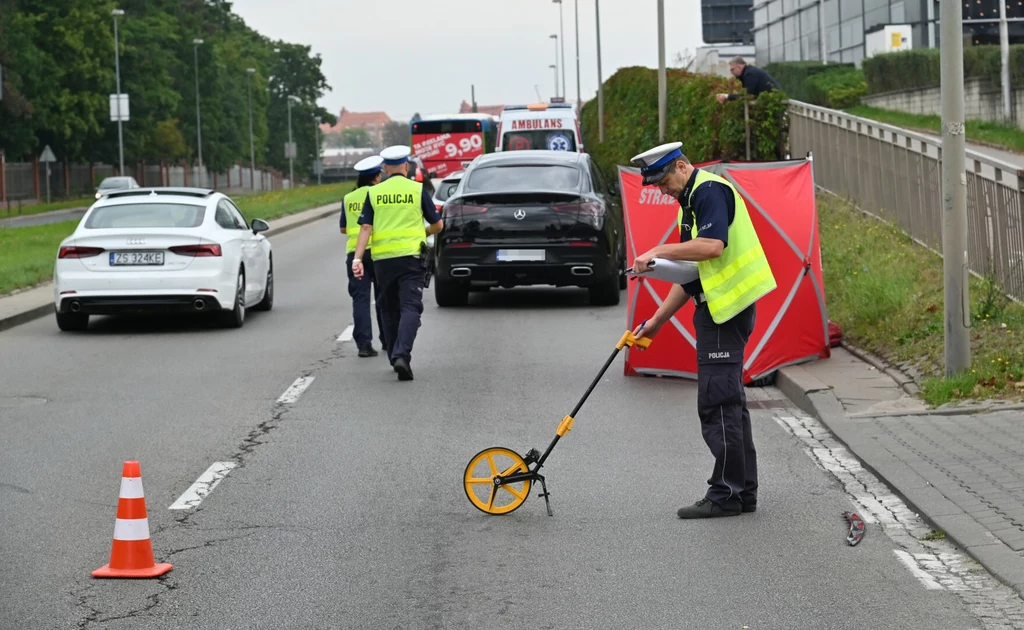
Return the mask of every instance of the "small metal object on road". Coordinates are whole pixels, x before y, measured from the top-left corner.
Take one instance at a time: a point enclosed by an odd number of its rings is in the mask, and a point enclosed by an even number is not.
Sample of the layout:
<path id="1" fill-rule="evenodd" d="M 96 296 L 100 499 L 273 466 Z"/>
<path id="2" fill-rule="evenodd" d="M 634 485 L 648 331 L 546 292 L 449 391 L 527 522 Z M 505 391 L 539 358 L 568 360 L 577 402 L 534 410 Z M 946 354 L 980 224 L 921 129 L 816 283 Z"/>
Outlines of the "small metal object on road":
<path id="1" fill-rule="evenodd" d="M 843 512 L 842 516 L 848 521 L 849 525 L 847 540 L 850 546 L 855 546 L 861 541 L 865 533 L 865 523 L 856 513 L 850 512 Z"/>

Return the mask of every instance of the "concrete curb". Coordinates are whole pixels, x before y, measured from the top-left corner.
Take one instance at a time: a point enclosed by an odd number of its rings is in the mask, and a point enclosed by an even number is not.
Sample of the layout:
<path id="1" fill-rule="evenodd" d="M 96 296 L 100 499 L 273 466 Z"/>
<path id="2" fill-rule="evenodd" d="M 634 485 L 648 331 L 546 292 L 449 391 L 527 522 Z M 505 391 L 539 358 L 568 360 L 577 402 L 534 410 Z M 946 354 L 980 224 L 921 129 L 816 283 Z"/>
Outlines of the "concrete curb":
<path id="1" fill-rule="evenodd" d="M 274 236 L 332 216 L 337 216 L 340 211 L 340 200 L 338 203 L 322 206 L 276 219 L 283 224 L 272 228 L 263 233 L 267 236 Z M 40 306 L 34 306 L 5 317 L 0 317 L 0 332 L 22 324 L 54 313 L 54 305 L 52 300 Z M 41 285 L 39 287 L 52 287 L 52 282 Z M 1 299 L 6 296 L 0 296 Z"/>
<path id="2" fill-rule="evenodd" d="M 779 369 L 776 386 L 799 408 L 816 418 L 861 461 L 865 468 L 874 474 L 935 529 L 943 531 L 950 540 L 978 562 L 994 576 L 1019 594 L 1024 595 L 1024 559 L 959 507 L 948 499 L 927 480 L 909 466 L 878 447 L 874 440 L 863 437 L 856 425 L 872 420 L 868 418 L 848 417 L 841 403 L 829 387 L 822 383 L 803 367 L 792 366 Z"/>
<path id="3" fill-rule="evenodd" d="M 908 395 L 916 397 L 920 393 L 920 389 L 917 383 L 911 377 L 894 367 L 888 366 L 879 358 L 855 346 L 842 342 L 842 347 L 859 359 L 871 365 L 894 380 Z"/>

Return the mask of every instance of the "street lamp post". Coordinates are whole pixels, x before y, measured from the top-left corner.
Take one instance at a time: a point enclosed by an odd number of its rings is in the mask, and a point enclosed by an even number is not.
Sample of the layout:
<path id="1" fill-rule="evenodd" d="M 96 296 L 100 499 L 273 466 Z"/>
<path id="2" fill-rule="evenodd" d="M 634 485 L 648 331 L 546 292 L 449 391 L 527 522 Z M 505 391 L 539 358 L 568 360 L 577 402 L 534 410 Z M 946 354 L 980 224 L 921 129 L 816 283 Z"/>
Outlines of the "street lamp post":
<path id="1" fill-rule="evenodd" d="M 121 106 L 121 95 L 119 65 L 119 49 L 118 22 L 117 18 L 124 15 L 124 10 L 118 9 L 113 9 L 112 13 L 114 25 L 115 45 L 116 90 L 116 102 L 118 125 L 119 151 L 119 174 L 124 176 L 123 136 Z"/>
<path id="2" fill-rule="evenodd" d="M 559 41 L 561 45 L 561 59 L 562 81 L 562 97 L 566 95 L 565 61 L 564 54 L 564 28 L 562 6 L 562 0 L 553 0 L 554 3 L 559 5 L 560 31 Z"/>
<path id="3" fill-rule="evenodd" d="M 294 187 L 294 170 L 293 166 L 294 156 L 292 132 L 292 118 L 291 113 L 293 100 L 299 100 L 292 95 L 288 95 L 288 145 L 289 167 L 289 175 L 290 187 Z"/>
<path id="4" fill-rule="evenodd" d="M 255 191 L 255 170 L 254 147 L 253 122 L 252 89 L 252 77 L 255 72 L 255 68 L 247 68 L 248 82 L 249 116 L 249 125 L 251 164 L 251 186 L 253 191 Z"/>
<path id="5" fill-rule="evenodd" d="M 555 40 L 555 68 L 556 74 L 555 81 L 556 79 L 555 92 L 554 91 L 555 97 L 559 96 L 557 81 L 558 78 L 557 73 L 559 65 L 559 54 L 558 49 L 559 37 L 557 34 L 553 34 L 549 37 Z M 564 74 L 564 64 L 562 68 Z M 564 98 L 564 93 L 562 95 Z"/>
<path id="6" fill-rule="evenodd" d="M 323 168 L 321 161 L 320 132 L 320 126 L 322 118 L 319 116 L 315 116 L 315 137 L 317 177 L 318 184 L 319 186 L 322 182 L 321 176 Z"/>
<path id="7" fill-rule="evenodd" d="M 579 23 L 578 0 L 575 0 L 575 20 L 576 42 L 576 67 L 577 89 L 577 102 L 576 106 L 578 119 L 581 113 L 581 95 L 580 72 L 580 61 L 579 38 Z"/>
<path id="8" fill-rule="evenodd" d="M 551 65 L 548 67 L 554 70 L 554 86 L 556 97 L 558 93 L 558 71 L 556 65 Z"/>
<path id="9" fill-rule="evenodd" d="M 604 142 L 604 111 L 603 84 L 601 62 L 601 49 L 599 7 L 599 0 L 595 0 L 596 35 L 597 49 L 598 91 L 599 144 Z"/>
<path id="10" fill-rule="evenodd" d="M 667 87 L 665 57 L 665 34 L 664 11 L 664 0 L 658 0 L 657 6 L 658 28 L 658 57 L 659 61 L 658 78 L 658 101 L 659 141 L 664 143 L 666 126 L 666 105 Z"/>
<path id="11" fill-rule="evenodd" d="M 202 39 L 197 38 L 193 40 L 194 47 L 196 100 L 197 122 L 197 139 L 198 161 L 198 173 L 199 187 L 203 186 L 205 172 L 203 164 L 202 153 L 201 130 L 200 100 L 199 95 L 198 64 L 198 46 L 204 43 Z"/>

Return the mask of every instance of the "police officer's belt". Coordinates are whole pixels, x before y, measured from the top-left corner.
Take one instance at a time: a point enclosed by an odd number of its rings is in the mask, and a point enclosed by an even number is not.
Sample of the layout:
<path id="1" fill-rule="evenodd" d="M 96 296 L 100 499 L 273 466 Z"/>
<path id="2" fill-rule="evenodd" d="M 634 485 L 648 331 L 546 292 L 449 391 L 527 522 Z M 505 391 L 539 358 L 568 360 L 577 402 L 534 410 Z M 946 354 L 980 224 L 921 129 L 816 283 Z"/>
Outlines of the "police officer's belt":
<path id="1" fill-rule="evenodd" d="M 705 293 L 702 292 L 692 297 L 695 305 L 706 304 L 707 300 Z"/>

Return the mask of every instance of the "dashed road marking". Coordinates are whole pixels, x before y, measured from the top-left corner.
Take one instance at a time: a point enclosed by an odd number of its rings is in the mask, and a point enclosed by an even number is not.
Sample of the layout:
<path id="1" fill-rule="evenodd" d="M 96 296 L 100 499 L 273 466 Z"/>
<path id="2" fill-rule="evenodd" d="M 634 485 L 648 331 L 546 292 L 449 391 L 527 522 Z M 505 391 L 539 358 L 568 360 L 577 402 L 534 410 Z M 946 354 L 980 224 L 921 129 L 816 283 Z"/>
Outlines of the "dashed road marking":
<path id="1" fill-rule="evenodd" d="M 277 403 L 282 404 L 292 404 L 296 402 L 302 394 L 309 386 L 316 377 L 310 376 L 303 376 L 296 379 L 292 385 L 277 399 Z"/>
<path id="2" fill-rule="evenodd" d="M 338 337 L 337 340 L 339 342 L 344 342 L 352 340 L 354 325 L 350 324 L 350 325 L 346 327 Z"/>
<path id="3" fill-rule="evenodd" d="M 168 508 L 172 510 L 182 510 L 197 507 L 201 502 L 237 464 L 233 462 L 215 462 Z"/>

